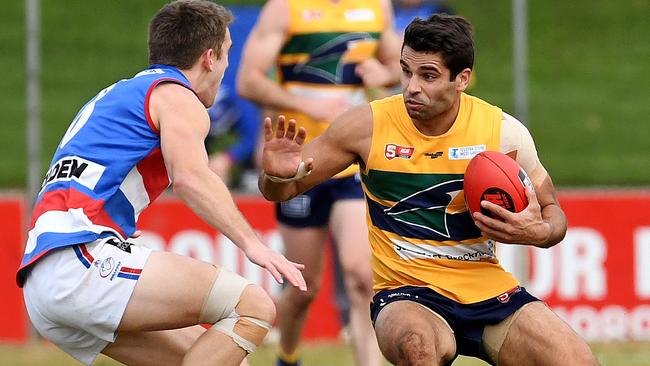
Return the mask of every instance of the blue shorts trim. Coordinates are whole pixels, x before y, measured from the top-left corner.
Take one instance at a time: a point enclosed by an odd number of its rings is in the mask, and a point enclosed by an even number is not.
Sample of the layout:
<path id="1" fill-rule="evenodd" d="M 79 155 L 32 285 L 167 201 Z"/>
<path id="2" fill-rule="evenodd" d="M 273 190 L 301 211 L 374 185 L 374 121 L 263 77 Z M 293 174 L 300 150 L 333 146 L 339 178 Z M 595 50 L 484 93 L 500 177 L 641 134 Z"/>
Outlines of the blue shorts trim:
<path id="1" fill-rule="evenodd" d="M 483 330 L 486 325 L 499 323 L 527 303 L 540 300 L 527 292 L 523 287 L 518 286 L 496 297 L 472 304 L 462 304 L 441 295 L 429 288 L 423 287 L 405 286 L 400 288 L 379 291 L 373 298 L 371 305 L 371 319 L 374 324 L 382 308 L 391 302 L 406 300 L 418 303 L 430 309 L 444 318 L 453 330 L 457 348 L 457 354 L 476 357 L 493 364 L 485 352 L 482 343 Z"/>
<path id="2" fill-rule="evenodd" d="M 338 179 L 331 179 L 322 183 L 299 195 L 290 200 L 276 204 L 276 215 L 277 221 L 285 225 L 298 228 L 327 226 L 331 209 L 333 205 L 336 201 L 349 199 L 363 199 L 364 195 L 358 174 Z"/>

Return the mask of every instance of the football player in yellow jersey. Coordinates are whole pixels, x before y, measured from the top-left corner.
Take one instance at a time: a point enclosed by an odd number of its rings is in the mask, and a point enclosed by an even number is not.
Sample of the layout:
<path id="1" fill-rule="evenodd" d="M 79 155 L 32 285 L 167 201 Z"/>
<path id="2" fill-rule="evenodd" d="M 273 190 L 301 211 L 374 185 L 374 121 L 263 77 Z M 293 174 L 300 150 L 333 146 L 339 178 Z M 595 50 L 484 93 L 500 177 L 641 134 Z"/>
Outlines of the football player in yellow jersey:
<path id="1" fill-rule="evenodd" d="M 407 27 L 401 52 L 402 94 L 356 107 L 339 116 L 324 133 L 305 145 L 306 130 L 280 115 L 277 130 L 273 131 L 270 118 L 265 119 L 265 141 L 260 188 L 266 198 L 275 201 L 286 200 L 333 176 L 353 162 L 360 164 L 368 211 L 367 220 L 371 245 L 375 295 L 370 308 L 381 353 L 392 363 L 400 365 L 448 365 L 460 354 L 477 357 L 495 365 L 594 365 L 599 364 L 584 340 L 544 304 L 519 285 L 516 279 L 500 266 L 494 251 L 494 242 L 515 243 L 547 248 L 559 243 L 566 233 L 567 220 L 557 201 L 551 179 L 538 159 L 532 137 L 521 123 L 490 104 L 464 93 L 471 78 L 474 55 L 471 26 L 464 18 L 436 13 L 426 20 L 416 19 Z M 481 203 L 495 219 L 476 212 L 471 217 L 463 203 L 462 178 L 469 160 L 483 150 L 502 151 L 515 159 L 529 175 L 535 189 L 527 191 L 529 206 L 519 213 L 512 213 L 487 201 Z"/>
<path id="2" fill-rule="evenodd" d="M 238 91 L 243 96 L 288 117 L 297 119 L 316 136 L 327 128 L 334 118 L 350 107 L 364 103 L 377 87 L 396 84 L 399 79 L 399 38 L 393 29 L 392 7 L 389 0 L 270 0 L 265 5 L 245 45 L 238 73 Z M 370 320 L 368 305 L 372 297 L 372 276 L 365 218 L 365 206 L 357 165 L 352 165 L 332 179 L 293 199 L 276 205 L 276 214 L 287 258 L 305 261 L 304 276 L 308 284 L 308 292 L 293 291 L 288 285 L 284 290 L 278 304 L 278 322 L 280 333 L 280 350 L 278 366 L 297 364 L 296 352 L 308 308 L 317 293 L 322 273 L 324 244 L 330 234 L 337 247 L 346 291 L 350 302 L 349 321 L 351 338 L 357 365 L 380 366 L 382 358 Z M 269 72 L 275 66 L 279 83 L 269 77 Z"/>

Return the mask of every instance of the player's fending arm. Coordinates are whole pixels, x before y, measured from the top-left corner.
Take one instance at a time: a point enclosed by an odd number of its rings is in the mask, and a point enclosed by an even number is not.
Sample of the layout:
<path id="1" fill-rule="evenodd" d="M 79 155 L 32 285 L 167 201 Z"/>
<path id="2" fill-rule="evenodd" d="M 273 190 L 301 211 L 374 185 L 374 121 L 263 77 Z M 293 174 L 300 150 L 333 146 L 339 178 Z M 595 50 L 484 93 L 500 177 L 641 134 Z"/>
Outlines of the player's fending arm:
<path id="1" fill-rule="evenodd" d="M 203 142 L 209 130 L 209 120 L 205 109 L 190 90 L 176 84 L 166 83 L 156 87 L 152 93 L 150 101 L 151 116 L 160 131 L 162 152 L 166 168 L 172 182 L 174 190 L 189 207 L 206 222 L 220 231 L 242 249 L 250 260 L 266 269 L 282 284 L 282 275 L 293 285 L 306 291 L 305 283 L 299 270 L 304 266 L 289 261 L 280 254 L 263 245 L 253 230 L 236 207 L 226 186 L 208 166 L 208 158 Z"/>
<path id="2" fill-rule="evenodd" d="M 564 238 L 567 228 L 567 219 L 557 200 L 554 187 L 551 178 L 539 160 L 533 139 L 526 127 L 513 117 L 504 113 L 502 124 L 501 150 L 515 159 L 527 173 L 536 190 L 527 190 L 528 206 L 522 212 L 514 214 L 493 203 L 484 201 L 480 204 L 500 219 L 493 219 L 479 213 L 474 213 L 474 219 L 476 224 L 486 236 L 503 243 L 526 244 L 544 248 L 550 247 L 558 243 Z"/>
<path id="3" fill-rule="evenodd" d="M 266 118 L 264 124 L 264 145 L 262 161 L 262 170 L 260 174 L 259 187 L 265 198 L 272 201 L 285 201 L 332 177 L 353 163 L 366 160 L 370 148 L 372 129 L 372 112 L 369 105 L 365 104 L 351 109 L 344 113 L 335 120 L 324 133 L 307 144 L 303 146 L 307 131 L 303 128 L 297 129 L 295 120 L 285 121 L 284 116 L 279 117 L 277 129 L 273 130 L 270 118 Z M 298 179 L 278 183 L 268 176 L 289 179 L 296 175 L 301 161 L 305 162 L 306 168 L 309 174 Z"/>

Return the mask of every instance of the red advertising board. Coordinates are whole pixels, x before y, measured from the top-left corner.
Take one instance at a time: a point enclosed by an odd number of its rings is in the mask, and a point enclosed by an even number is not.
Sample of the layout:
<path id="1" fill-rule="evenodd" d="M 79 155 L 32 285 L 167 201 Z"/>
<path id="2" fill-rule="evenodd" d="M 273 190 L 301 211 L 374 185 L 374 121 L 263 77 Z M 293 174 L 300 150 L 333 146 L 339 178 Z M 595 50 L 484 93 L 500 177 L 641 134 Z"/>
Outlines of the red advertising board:
<path id="1" fill-rule="evenodd" d="M 549 251 L 534 249 L 531 257 L 530 288 L 540 296 L 588 340 L 606 341 L 617 340 L 650 340 L 650 192 L 582 192 L 568 193 L 560 194 L 560 201 L 569 221 L 569 229 L 563 242 Z"/>
<path id="2" fill-rule="evenodd" d="M 0 246 L 0 301 L 1 305 L 0 318 L 0 341 L 18 342 L 26 340 L 28 336 L 28 322 L 23 302 L 22 292 L 15 284 L 15 274 L 22 257 L 24 244 L 24 202 L 21 196 L 0 196 L 0 233 L 2 233 L 2 242 Z"/>
<path id="3" fill-rule="evenodd" d="M 650 340 L 650 191 L 600 192 L 561 192 L 560 200 L 569 220 L 569 229 L 566 237 L 562 243 L 550 249 L 528 249 L 529 273 L 526 283 L 528 290 L 544 300 L 586 338 L 591 341 L 626 340 Z M 152 247 L 172 251 L 226 266 L 264 287 L 276 299 L 282 289 L 267 272 L 249 262 L 232 242 L 204 223 L 178 200 L 170 196 L 161 198 L 140 217 L 139 227 L 145 233 L 138 240 Z M 22 219 L 22 197 L 0 199 L 0 214 L 5 242 L 0 259 L 0 290 L 3 300 L 3 310 L 0 316 L 0 341 L 9 340 L 19 341 L 27 339 L 27 327 L 21 293 L 14 283 L 14 274 L 21 255 L 24 239 Z M 309 339 L 338 337 L 340 329 L 339 315 L 333 300 L 333 279 L 331 265 L 327 265 L 321 290 L 308 316 L 304 336 Z M 282 242 L 276 229 L 272 204 L 256 196 L 243 196 L 236 199 L 239 208 L 266 243 L 278 250 L 282 250 Z M 500 256 L 505 267 L 512 268 L 516 260 L 512 255 L 512 246 L 501 245 Z M 331 252 L 327 251 L 324 260 L 331 264 Z"/>
<path id="4" fill-rule="evenodd" d="M 172 251 L 222 265 L 242 275 L 263 287 L 277 299 L 282 287 L 274 281 L 268 272 L 248 261 L 232 242 L 206 224 L 178 200 L 168 197 L 163 197 L 139 218 L 139 228 L 144 232 L 139 241 L 158 248 Z M 323 338 L 333 339 L 338 336 L 341 328 L 338 312 L 334 304 L 334 289 L 331 266 L 325 266 L 324 280 L 317 297 L 309 312 L 303 334 L 306 339 Z M 282 242 L 277 231 L 273 204 L 257 196 L 241 196 L 236 199 L 239 209 L 265 242 L 277 250 L 282 250 Z M 323 260 L 327 263 L 331 263 L 331 251 L 327 250 Z"/>

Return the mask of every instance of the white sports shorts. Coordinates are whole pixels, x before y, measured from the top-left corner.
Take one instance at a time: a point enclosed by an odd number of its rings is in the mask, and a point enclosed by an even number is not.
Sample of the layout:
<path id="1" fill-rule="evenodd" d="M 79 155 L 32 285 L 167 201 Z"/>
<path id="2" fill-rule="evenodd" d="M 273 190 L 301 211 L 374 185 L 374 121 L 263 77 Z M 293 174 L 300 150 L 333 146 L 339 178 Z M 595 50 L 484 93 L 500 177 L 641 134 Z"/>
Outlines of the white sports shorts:
<path id="1" fill-rule="evenodd" d="M 35 263 L 24 285 L 24 295 L 26 307 L 32 323 L 39 333 L 76 359 L 87 365 L 92 364 L 96 357 L 107 345 L 115 340 L 119 324 L 141 272 L 151 252 L 151 249 L 122 242 L 116 238 L 105 238 L 90 243 L 75 245 L 54 250 Z"/>

